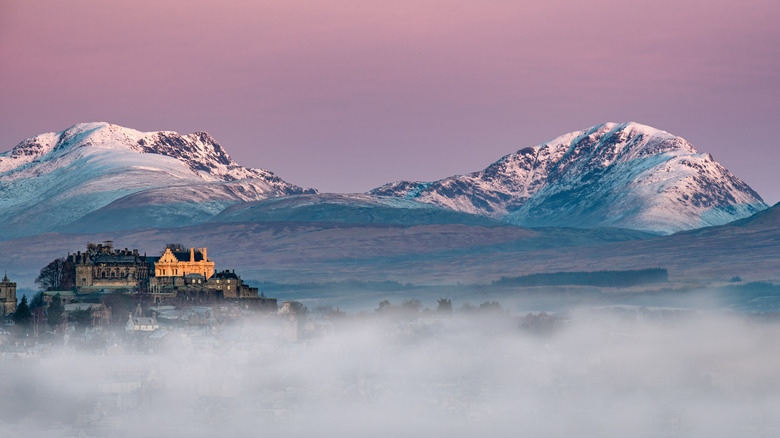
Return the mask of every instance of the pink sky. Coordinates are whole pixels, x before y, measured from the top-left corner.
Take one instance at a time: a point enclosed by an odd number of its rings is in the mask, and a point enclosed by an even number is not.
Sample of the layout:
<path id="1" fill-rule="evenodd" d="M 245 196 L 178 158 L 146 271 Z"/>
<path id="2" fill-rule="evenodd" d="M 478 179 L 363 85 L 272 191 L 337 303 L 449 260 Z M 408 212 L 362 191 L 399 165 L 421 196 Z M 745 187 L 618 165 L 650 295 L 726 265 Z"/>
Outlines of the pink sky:
<path id="1" fill-rule="evenodd" d="M 357 192 L 399 179 L 430 180 L 481 169 L 501 156 L 569 132 L 608 121 L 638 121 L 687 138 L 700 152 L 708 152 L 772 203 L 780 201 L 780 145 L 775 134 L 780 116 L 780 2 L 773 0 L 714 1 L 506 0 L 306 0 L 243 1 L 3 0 L 0 7 L 0 148 L 6 151 L 25 138 L 87 121 L 106 121 L 141 130 L 209 131 L 242 165 L 271 169 L 289 182 L 325 191 Z"/>

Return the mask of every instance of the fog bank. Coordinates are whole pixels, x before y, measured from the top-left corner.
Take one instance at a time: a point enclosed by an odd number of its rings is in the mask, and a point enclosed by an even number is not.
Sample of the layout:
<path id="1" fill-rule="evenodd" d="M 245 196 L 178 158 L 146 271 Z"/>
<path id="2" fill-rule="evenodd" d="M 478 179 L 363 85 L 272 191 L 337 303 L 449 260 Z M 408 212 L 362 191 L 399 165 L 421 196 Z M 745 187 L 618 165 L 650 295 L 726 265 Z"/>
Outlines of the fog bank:
<path id="1" fill-rule="evenodd" d="M 577 310 L 566 315 L 523 317 L 500 311 L 444 314 L 355 315 L 307 322 L 273 316 L 249 320 L 211 332 L 171 333 L 164 342 L 147 344 L 106 335 L 106 347 L 87 351 L 75 337 L 57 340 L 52 347 L 26 347 L 9 343 L 3 345 L 0 415 L 0 436 L 83 436 L 401 436 L 686 436 L 719 437 L 776 435 L 780 428 L 780 379 L 775 378 L 780 360 L 780 323 L 764 317 L 620 306 Z M 297 336 L 306 325 L 308 336 Z"/>

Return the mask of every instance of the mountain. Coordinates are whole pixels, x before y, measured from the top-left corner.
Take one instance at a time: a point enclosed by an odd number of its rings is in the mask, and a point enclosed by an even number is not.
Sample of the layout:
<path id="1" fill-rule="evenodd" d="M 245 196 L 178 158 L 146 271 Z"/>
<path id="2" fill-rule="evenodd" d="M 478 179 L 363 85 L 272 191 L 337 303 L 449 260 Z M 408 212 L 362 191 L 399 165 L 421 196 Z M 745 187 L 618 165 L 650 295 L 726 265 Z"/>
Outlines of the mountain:
<path id="1" fill-rule="evenodd" d="M 488 226 L 504 226 L 508 224 L 487 217 L 459 212 L 428 204 L 392 197 L 380 197 L 361 194 L 304 194 L 242 203 L 232 205 L 213 218 L 213 222 L 265 222 L 276 221 L 299 222 L 349 223 L 412 225 L 453 224 Z"/>
<path id="2" fill-rule="evenodd" d="M 287 183 L 267 170 L 245 168 L 234 162 L 217 142 L 206 133 L 142 132 L 106 123 L 84 123 L 61 132 L 44 134 L 23 141 L 10 151 L 0 155 L 0 218 L 5 226 L 0 229 L 0 240 L 51 232 L 83 233 L 110 232 L 143 228 L 170 228 L 217 222 L 278 221 L 417 225 L 450 224 L 496 226 L 500 223 L 536 227 L 619 228 L 665 233 L 725 223 L 758 212 L 767 207 L 756 193 L 707 155 L 697 153 L 688 142 L 669 133 L 634 123 L 600 125 L 589 130 L 570 133 L 542 145 L 508 155 L 482 171 L 429 183 L 407 182 L 390 183 L 367 194 L 322 194 Z"/>
<path id="3" fill-rule="evenodd" d="M 0 155 L 0 219 L 4 224 L 0 238 L 16 237 L 55 231 L 105 231 L 141 226 L 179 226 L 200 223 L 215 215 L 233 203 L 294 194 L 317 193 L 312 189 L 306 189 L 287 183 L 269 171 L 242 167 L 233 161 L 215 139 L 203 132 L 186 135 L 170 132 L 142 132 L 102 122 L 78 124 L 60 132 L 43 134 L 23 141 L 10 151 Z"/>
<path id="4" fill-rule="evenodd" d="M 736 227 L 756 229 L 780 229 L 780 203 L 778 203 L 773 206 L 749 217 L 736 221 L 730 224 L 731 225 Z"/>
<path id="5" fill-rule="evenodd" d="M 749 216 L 768 207 L 761 197 L 742 181 L 730 173 L 708 154 L 700 154 L 684 139 L 654 128 L 632 122 L 623 124 L 607 123 L 586 130 L 569 133 L 541 145 L 527 148 L 506 156 L 481 171 L 431 182 L 414 182 L 404 181 L 387 184 L 371 191 L 374 195 L 391 196 L 428 203 L 464 212 L 483 215 L 522 226 L 593 227 L 619 227 L 667 234 L 682 230 L 722 224 Z"/>

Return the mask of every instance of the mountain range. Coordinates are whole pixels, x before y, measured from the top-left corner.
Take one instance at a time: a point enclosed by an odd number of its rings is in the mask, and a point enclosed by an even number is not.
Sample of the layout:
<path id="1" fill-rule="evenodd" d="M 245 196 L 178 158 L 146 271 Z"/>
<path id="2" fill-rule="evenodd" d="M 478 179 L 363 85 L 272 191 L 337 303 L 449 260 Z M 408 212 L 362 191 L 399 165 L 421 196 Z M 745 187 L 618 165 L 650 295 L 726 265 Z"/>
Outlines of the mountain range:
<path id="1" fill-rule="evenodd" d="M 746 279 L 774 278 L 780 253 L 780 205 L 768 208 L 750 187 L 679 137 L 637 123 L 607 124 L 561 136 L 552 141 L 505 156 L 485 170 L 432 182 L 395 182 L 363 194 L 324 194 L 286 182 L 267 170 L 242 168 L 206 133 L 141 132 L 105 123 L 89 123 L 27 139 L 0 157 L 0 251 L 12 255 L 2 266 L 23 284 L 31 285 L 40 267 L 52 259 L 83 248 L 86 242 L 114 240 L 118 245 L 154 251 L 173 241 L 207 247 L 220 268 L 236 268 L 252 279 L 282 283 L 342 281 L 394 281 L 424 284 L 485 283 L 507 276 L 544 272 L 665 267 L 674 281 L 704 277 L 724 282 L 736 274 Z"/>
<path id="2" fill-rule="evenodd" d="M 743 218 L 767 208 L 758 194 L 706 154 L 699 154 L 686 140 L 638 123 L 608 123 L 561 136 L 544 144 L 509 154 L 481 171 L 431 182 L 394 182 L 362 194 L 319 194 L 316 190 L 289 184 L 268 170 L 245 168 L 234 162 L 217 141 L 206 133 L 142 132 L 102 122 L 78 124 L 60 132 L 43 134 L 27 139 L 0 157 L 0 219 L 6 225 L 0 232 L 3 239 L 53 232 L 73 233 L 190 226 L 209 222 L 276 221 L 383 223 L 415 225 L 440 223 L 495 225 L 503 223 L 530 227 L 625 228 L 662 234 L 720 224 Z"/>

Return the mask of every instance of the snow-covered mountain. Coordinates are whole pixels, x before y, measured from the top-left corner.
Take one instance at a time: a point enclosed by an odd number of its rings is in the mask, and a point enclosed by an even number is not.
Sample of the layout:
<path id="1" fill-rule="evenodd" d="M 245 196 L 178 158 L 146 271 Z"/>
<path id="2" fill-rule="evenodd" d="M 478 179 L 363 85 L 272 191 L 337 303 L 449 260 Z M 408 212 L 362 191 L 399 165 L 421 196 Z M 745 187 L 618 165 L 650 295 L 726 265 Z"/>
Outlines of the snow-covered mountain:
<path id="1" fill-rule="evenodd" d="M 106 123 L 84 123 L 57 133 L 43 134 L 23 141 L 0 158 L 0 239 L 54 232 L 95 232 L 150 228 L 167 228 L 201 224 L 210 221 L 239 221 L 360 222 L 404 224 L 454 223 L 491 225 L 490 221 L 462 214 L 469 213 L 524 226 L 617 227 L 665 233 L 730 222 L 768 208 L 757 194 L 707 155 L 697 153 L 689 143 L 668 133 L 635 123 L 599 125 L 588 130 L 570 133 L 542 145 L 508 155 L 482 171 L 429 183 L 401 182 L 389 184 L 362 195 L 325 195 L 287 183 L 267 170 L 245 168 L 234 162 L 217 142 L 206 133 L 142 132 Z"/>
<path id="2" fill-rule="evenodd" d="M 142 132 L 102 122 L 77 124 L 61 132 L 44 134 L 24 140 L 10 151 L 0 155 L 0 219 L 4 224 L 0 237 L 6 238 L 55 231 L 96 231 L 101 229 L 122 229 L 128 226 L 178 226 L 201 222 L 215 215 L 231 204 L 293 194 L 316 193 L 314 189 L 306 189 L 287 183 L 269 171 L 242 167 L 233 161 L 216 141 L 205 132 L 183 135 L 172 132 Z"/>
<path id="3" fill-rule="evenodd" d="M 437 205 L 459 211 L 483 215 L 523 226 L 618 227 L 664 233 L 721 224 L 749 216 L 768 207 L 761 197 L 746 184 L 729 172 L 708 154 L 700 154 L 684 139 L 651 127 L 635 123 L 606 123 L 586 130 L 569 133 L 541 145 L 527 148 L 506 156 L 483 170 L 466 175 L 449 177 L 435 182 L 414 182 L 404 181 L 387 184 L 371 191 L 374 195 L 393 196 Z"/>

